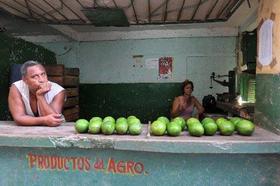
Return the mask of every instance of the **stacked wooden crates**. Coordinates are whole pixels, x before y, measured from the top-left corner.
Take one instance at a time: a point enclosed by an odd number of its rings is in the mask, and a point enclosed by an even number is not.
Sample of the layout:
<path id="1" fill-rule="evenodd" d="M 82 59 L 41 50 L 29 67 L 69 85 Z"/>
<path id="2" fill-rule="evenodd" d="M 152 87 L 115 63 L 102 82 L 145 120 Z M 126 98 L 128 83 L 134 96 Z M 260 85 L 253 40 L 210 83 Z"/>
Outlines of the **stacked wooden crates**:
<path id="1" fill-rule="evenodd" d="M 63 64 L 59 64 L 55 65 L 45 65 L 45 66 L 49 81 L 55 82 L 65 88 L 66 92 L 67 99 L 64 105 L 63 114 L 67 122 L 68 121 L 74 121 L 78 119 L 79 117 L 79 68 L 65 68 Z"/>

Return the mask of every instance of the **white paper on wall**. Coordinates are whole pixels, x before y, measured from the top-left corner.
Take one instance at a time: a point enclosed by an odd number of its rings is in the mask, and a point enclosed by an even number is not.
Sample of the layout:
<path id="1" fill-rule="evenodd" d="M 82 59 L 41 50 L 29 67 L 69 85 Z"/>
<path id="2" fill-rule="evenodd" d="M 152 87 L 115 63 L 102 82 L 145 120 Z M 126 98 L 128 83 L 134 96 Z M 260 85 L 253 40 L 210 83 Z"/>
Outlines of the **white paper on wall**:
<path id="1" fill-rule="evenodd" d="M 150 59 L 146 59 L 145 62 L 145 67 L 148 69 L 154 69 L 158 68 L 158 63 L 159 59 L 157 58 L 148 58 Z"/>
<path id="2" fill-rule="evenodd" d="M 259 56 L 258 56 L 260 64 L 264 66 L 265 66 L 269 65 L 272 61 L 272 36 L 273 22 L 271 19 L 267 19 L 269 20 L 264 21 L 259 31 L 259 43 L 258 48 L 259 48 L 258 52 Z"/>

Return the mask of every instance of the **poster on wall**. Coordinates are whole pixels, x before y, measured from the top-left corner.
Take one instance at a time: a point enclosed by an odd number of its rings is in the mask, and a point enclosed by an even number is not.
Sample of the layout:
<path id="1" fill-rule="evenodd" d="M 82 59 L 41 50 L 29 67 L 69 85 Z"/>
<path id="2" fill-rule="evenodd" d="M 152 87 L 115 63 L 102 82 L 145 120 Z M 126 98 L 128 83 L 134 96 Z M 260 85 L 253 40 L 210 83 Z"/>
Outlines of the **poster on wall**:
<path id="1" fill-rule="evenodd" d="M 159 60 L 158 65 L 159 63 L 159 71 L 158 78 L 159 80 L 170 79 L 172 78 L 172 69 L 173 57 L 160 57 Z"/>

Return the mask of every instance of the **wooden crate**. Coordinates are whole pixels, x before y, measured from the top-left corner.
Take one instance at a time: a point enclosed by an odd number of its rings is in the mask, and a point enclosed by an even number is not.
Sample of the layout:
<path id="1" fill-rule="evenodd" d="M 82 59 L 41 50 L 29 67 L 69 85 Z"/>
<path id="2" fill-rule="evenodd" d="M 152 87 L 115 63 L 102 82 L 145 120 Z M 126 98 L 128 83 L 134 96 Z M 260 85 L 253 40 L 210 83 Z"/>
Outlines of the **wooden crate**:
<path id="1" fill-rule="evenodd" d="M 66 91 L 67 100 L 66 101 L 64 105 L 63 112 L 64 118 L 65 116 L 66 121 L 74 121 L 78 119 L 79 117 L 79 68 L 65 68 L 63 64 L 59 64 L 57 65 L 45 65 L 46 73 L 47 71 L 49 81 L 55 82 L 64 87 Z"/>

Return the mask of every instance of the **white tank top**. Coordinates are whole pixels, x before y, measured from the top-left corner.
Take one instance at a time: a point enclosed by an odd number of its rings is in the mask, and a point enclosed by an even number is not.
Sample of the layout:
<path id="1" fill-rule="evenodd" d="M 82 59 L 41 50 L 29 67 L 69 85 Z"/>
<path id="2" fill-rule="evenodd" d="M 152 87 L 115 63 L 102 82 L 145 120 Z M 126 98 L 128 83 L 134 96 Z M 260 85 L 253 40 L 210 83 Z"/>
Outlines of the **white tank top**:
<path id="1" fill-rule="evenodd" d="M 26 113 L 27 115 L 34 116 L 34 114 L 31 108 L 30 103 L 29 94 L 29 90 L 28 86 L 23 80 L 19 80 L 19 81 L 12 83 L 16 86 L 20 93 L 22 97 L 23 102 L 24 102 Z M 51 90 L 44 95 L 45 98 L 47 103 L 50 104 L 53 100 L 55 96 L 63 90 L 65 89 L 56 83 L 48 81 L 51 83 Z M 38 113 L 40 117 L 40 111 L 38 107 Z"/>

